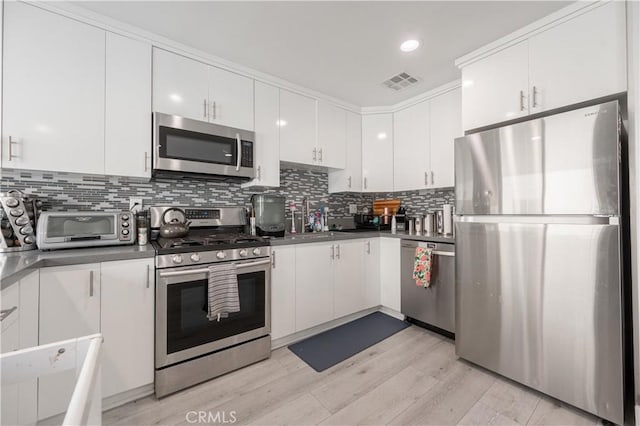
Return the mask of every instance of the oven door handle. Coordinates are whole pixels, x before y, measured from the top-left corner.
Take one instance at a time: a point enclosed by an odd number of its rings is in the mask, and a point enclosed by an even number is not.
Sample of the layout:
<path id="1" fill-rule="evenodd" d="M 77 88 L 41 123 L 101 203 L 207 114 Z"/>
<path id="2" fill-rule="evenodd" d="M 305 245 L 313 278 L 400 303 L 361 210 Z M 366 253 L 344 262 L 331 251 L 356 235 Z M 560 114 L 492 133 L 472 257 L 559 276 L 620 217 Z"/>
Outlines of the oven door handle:
<path id="1" fill-rule="evenodd" d="M 159 277 L 171 277 L 189 275 L 205 273 L 209 272 L 209 268 L 201 268 L 197 269 L 193 269 L 180 271 L 166 271 L 160 272 Z M 269 259 L 256 262 L 240 263 L 234 265 L 239 269 L 257 266 L 270 264 L 272 260 Z"/>

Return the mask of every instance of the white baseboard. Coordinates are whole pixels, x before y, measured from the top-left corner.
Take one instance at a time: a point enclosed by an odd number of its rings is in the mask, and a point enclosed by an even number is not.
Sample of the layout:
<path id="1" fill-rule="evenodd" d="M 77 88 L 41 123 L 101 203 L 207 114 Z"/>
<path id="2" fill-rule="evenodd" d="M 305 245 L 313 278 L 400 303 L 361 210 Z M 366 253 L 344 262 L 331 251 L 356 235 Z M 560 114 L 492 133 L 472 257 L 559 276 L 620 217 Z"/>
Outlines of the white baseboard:
<path id="1" fill-rule="evenodd" d="M 125 392 L 124 392 L 104 398 L 102 402 L 102 410 L 106 411 L 111 409 L 125 404 L 132 401 L 154 394 L 154 385 L 155 384 L 151 383 Z"/>
<path id="2" fill-rule="evenodd" d="M 337 319 L 331 321 L 296 333 L 273 340 L 272 341 L 271 346 L 272 350 L 295 343 L 299 341 L 336 327 L 367 315 L 374 312 L 379 311 L 401 320 L 404 320 L 404 315 L 392 309 L 381 306 L 377 306 Z"/>

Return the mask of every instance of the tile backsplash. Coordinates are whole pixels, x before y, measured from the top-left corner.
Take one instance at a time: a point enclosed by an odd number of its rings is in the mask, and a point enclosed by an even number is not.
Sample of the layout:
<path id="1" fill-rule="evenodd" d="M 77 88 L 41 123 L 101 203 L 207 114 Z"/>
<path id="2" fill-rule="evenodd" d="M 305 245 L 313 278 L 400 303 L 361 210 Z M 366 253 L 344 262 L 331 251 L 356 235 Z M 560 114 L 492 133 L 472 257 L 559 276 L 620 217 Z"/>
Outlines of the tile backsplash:
<path id="1" fill-rule="evenodd" d="M 299 169 L 283 168 L 281 172 L 281 187 L 272 189 L 242 188 L 239 182 L 231 179 L 213 180 L 197 179 L 186 177 L 155 177 L 149 181 L 132 178 L 4 169 L 1 175 L 0 192 L 16 189 L 43 199 L 44 210 L 105 210 L 109 209 L 124 210 L 129 209 L 129 198 L 142 198 L 145 206 L 161 204 L 180 204 L 200 206 L 249 206 L 251 193 L 267 193 L 283 195 L 289 203 L 293 201 L 299 210 L 303 197 L 308 196 L 313 210 L 325 204 L 330 210 L 330 218 L 350 218 L 349 205 L 354 203 L 360 212 L 365 207 L 370 207 L 374 198 L 400 198 L 410 214 L 429 212 L 446 203 L 453 203 L 453 188 L 432 190 L 374 194 L 328 194 L 328 177 L 326 172 Z"/>

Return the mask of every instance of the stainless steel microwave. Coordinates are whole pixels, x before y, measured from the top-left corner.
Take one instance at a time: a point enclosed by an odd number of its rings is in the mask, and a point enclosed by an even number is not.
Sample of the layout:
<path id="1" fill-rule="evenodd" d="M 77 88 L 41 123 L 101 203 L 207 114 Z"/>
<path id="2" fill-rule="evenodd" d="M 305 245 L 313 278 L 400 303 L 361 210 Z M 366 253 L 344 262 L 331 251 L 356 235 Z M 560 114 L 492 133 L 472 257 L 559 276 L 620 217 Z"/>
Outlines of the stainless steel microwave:
<path id="1" fill-rule="evenodd" d="M 254 162 L 254 145 L 255 141 L 254 132 L 156 112 L 153 116 L 153 170 L 154 174 L 165 172 L 175 172 L 225 176 L 251 179 L 255 177 Z"/>
<path id="2" fill-rule="evenodd" d="M 36 230 L 37 247 L 42 250 L 132 244 L 135 240 L 136 230 L 135 217 L 129 211 L 115 212 L 81 211 L 71 211 L 67 212 L 44 212 L 39 215 Z"/>

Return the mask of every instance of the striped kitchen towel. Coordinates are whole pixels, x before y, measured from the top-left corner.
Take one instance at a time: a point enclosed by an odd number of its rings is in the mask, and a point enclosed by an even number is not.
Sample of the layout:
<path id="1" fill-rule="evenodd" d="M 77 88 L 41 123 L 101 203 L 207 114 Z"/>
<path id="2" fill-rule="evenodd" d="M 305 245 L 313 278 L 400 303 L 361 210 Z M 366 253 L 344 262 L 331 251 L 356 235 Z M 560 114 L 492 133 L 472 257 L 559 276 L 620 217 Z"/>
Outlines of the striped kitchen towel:
<path id="1" fill-rule="evenodd" d="M 235 264 L 230 263 L 222 264 L 209 266 L 208 279 L 208 314 L 207 316 L 210 321 L 216 320 L 220 322 L 220 318 L 227 318 L 228 314 L 240 311 L 240 304 L 238 290 L 237 272 Z"/>
<path id="2" fill-rule="evenodd" d="M 417 286 L 428 288 L 431 284 L 432 251 L 431 249 L 423 247 L 417 247 L 415 251 L 414 265 L 413 278 Z"/>

